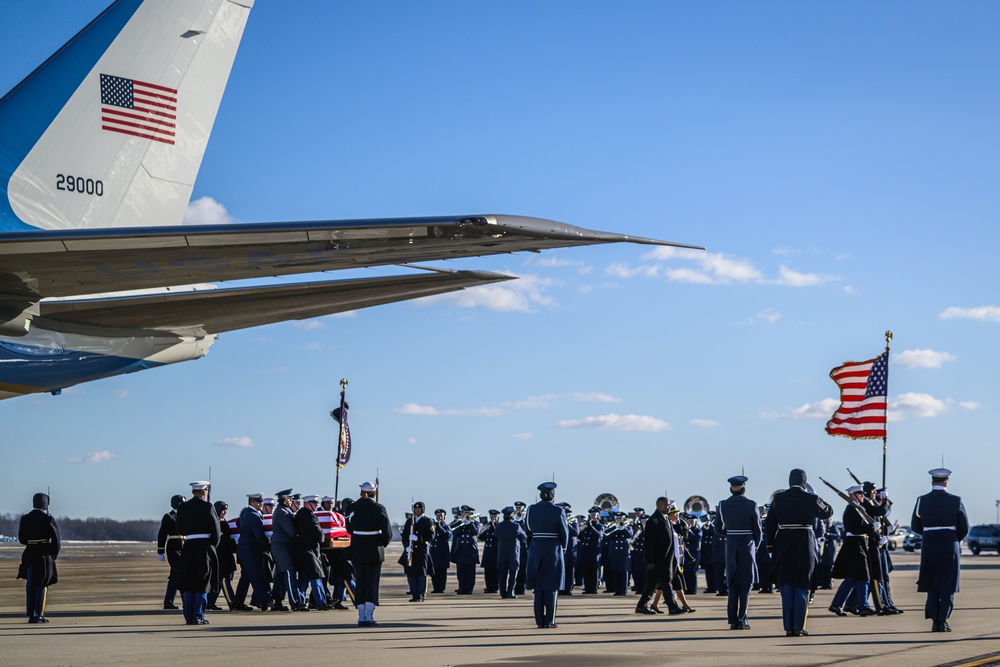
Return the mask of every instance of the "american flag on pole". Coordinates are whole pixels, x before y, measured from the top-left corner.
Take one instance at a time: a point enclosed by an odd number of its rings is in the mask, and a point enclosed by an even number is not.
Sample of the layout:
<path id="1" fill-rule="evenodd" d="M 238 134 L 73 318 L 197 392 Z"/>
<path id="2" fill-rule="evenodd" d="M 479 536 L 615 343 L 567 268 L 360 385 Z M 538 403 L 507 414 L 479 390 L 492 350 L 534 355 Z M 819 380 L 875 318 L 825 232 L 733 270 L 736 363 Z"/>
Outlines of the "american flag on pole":
<path id="1" fill-rule="evenodd" d="M 349 461 L 351 453 L 351 439 L 347 416 L 348 416 L 348 405 L 345 401 L 342 394 L 340 407 L 336 408 L 331 412 L 331 416 L 340 424 L 338 455 L 337 463 L 339 468 L 344 468 Z"/>
<path id="2" fill-rule="evenodd" d="M 887 406 L 888 350 L 876 358 L 862 362 L 848 362 L 832 370 L 829 375 L 841 389 L 841 405 L 826 425 L 826 431 L 831 435 L 840 435 L 855 439 L 884 438 L 886 434 Z"/>
<path id="3" fill-rule="evenodd" d="M 147 139 L 173 145 L 175 141 L 177 98 L 177 90 L 163 86 L 126 78 L 100 74 L 101 100 L 101 117 L 102 129 Z"/>

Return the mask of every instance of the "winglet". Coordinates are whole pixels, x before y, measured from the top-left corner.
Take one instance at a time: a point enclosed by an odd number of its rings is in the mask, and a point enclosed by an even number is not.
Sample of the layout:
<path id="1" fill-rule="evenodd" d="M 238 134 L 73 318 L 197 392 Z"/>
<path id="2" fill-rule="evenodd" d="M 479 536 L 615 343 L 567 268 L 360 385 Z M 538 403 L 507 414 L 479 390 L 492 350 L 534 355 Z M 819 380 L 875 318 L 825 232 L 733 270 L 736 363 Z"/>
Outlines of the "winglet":
<path id="1" fill-rule="evenodd" d="M 523 233 L 541 235 L 553 238 L 587 241 L 594 243 L 609 243 L 624 242 L 648 245 L 668 246 L 682 248 L 702 250 L 707 249 L 701 246 L 608 232 L 587 229 L 551 220 L 524 216 L 508 215 L 492 215 L 483 217 L 490 223 L 500 227 L 515 229 Z"/>

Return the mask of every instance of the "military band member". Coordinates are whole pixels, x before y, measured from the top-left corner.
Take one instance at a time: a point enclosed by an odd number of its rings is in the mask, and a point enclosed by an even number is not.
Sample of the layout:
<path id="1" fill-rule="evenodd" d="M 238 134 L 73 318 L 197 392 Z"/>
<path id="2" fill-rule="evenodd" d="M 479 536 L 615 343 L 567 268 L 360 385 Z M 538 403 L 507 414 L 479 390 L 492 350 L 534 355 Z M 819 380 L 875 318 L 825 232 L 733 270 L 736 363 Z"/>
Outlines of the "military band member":
<path id="1" fill-rule="evenodd" d="M 714 524 L 716 535 L 724 536 L 725 544 L 726 582 L 728 589 L 728 619 L 731 630 L 749 629 L 747 613 L 750 588 L 757 581 L 756 550 L 762 538 L 759 513 L 755 502 L 745 497 L 747 477 L 740 475 L 728 479 L 732 496 L 719 503 Z"/>
<path id="2" fill-rule="evenodd" d="M 564 551 L 568 544 L 568 531 L 564 511 L 553 504 L 556 482 L 546 482 L 539 485 L 540 501 L 532 506 L 526 513 L 525 522 L 532 538 L 529 544 L 526 571 L 526 588 L 534 590 L 534 616 L 538 628 L 554 628 L 558 593 L 564 582 Z"/>
<path id="3" fill-rule="evenodd" d="M 630 543 L 630 570 L 632 577 L 632 585 L 631 590 L 641 595 L 645 587 L 644 527 L 647 519 L 643 508 L 635 508 L 634 510 L 638 524 Z"/>
<path id="4" fill-rule="evenodd" d="M 302 505 L 296 512 L 294 519 L 295 535 L 294 556 L 300 599 L 305 606 L 309 599 L 313 607 L 320 610 L 325 610 L 329 608 L 323 579 L 325 574 L 321 558 L 321 547 L 324 539 L 323 530 L 315 513 L 319 506 L 319 495 L 307 495 L 302 497 Z M 311 601 L 305 592 L 311 585 Z"/>
<path id="5" fill-rule="evenodd" d="M 183 540 L 176 528 L 176 509 L 185 501 L 185 497 L 179 494 L 172 496 L 170 501 L 171 511 L 163 515 L 157 537 L 157 550 L 158 558 L 161 562 L 165 560 L 169 566 L 169 571 L 163 606 L 164 610 L 174 610 L 178 608 L 174 603 L 177 591 L 177 583 L 178 569 Z"/>
<path id="6" fill-rule="evenodd" d="M 788 490 L 775 494 L 766 518 L 767 545 L 772 555 L 771 570 L 781 595 L 783 622 L 786 636 L 808 636 L 805 628 L 809 599 L 809 591 L 818 559 L 814 525 L 818 519 L 829 519 L 832 515 L 833 509 L 819 497 L 806 491 L 807 475 L 802 469 L 793 469 L 790 473 Z"/>
<path id="7" fill-rule="evenodd" d="M 423 602 L 426 593 L 428 572 L 434 572 L 429 551 L 435 532 L 432 521 L 424 515 L 425 503 L 417 501 L 412 507 L 412 516 L 406 521 L 401 532 L 401 537 L 404 547 L 402 559 L 411 595 L 410 602 Z"/>
<path id="8" fill-rule="evenodd" d="M 272 591 L 275 611 L 301 611 L 307 608 L 299 593 L 294 556 L 295 530 L 292 488 L 277 492 L 277 503 L 272 514 L 272 534 L 270 539 L 271 547 L 270 552 L 274 562 L 274 585 Z M 290 607 L 285 607 L 282 602 L 287 594 Z"/>
<path id="9" fill-rule="evenodd" d="M 774 582 L 771 573 L 771 554 L 769 549 L 762 544 L 757 550 L 756 555 L 756 559 L 758 574 L 758 583 L 753 585 L 752 589 L 761 593 L 773 594 Z M 762 527 L 765 523 L 771 505 L 767 504 L 759 507 L 760 516 Z"/>
<path id="10" fill-rule="evenodd" d="M 522 558 L 520 563 L 515 590 L 516 595 L 525 595 L 526 568 L 527 564 L 527 552 L 531 537 L 530 532 L 525 522 L 526 504 L 522 501 L 516 501 L 512 504 L 515 509 L 514 520 L 521 524 L 525 536 L 522 540 L 521 547 Z"/>
<path id="11" fill-rule="evenodd" d="M 241 568 L 241 575 L 237 587 L 233 608 L 238 611 L 245 611 L 250 609 L 245 603 L 247 592 L 252 585 L 253 589 L 249 603 L 266 611 L 271 606 L 271 593 L 268 581 L 268 564 L 265 555 L 269 547 L 269 541 L 265 534 L 263 520 L 263 497 L 261 493 L 247 494 L 248 505 L 241 510 L 239 517 L 240 539 L 237 545 L 238 560 Z"/>
<path id="12" fill-rule="evenodd" d="M 604 529 L 600 519 L 600 508 L 594 506 L 590 508 L 586 523 L 579 533 L 577 549 L 577 566 L 581 571 L 583 579 L 583 594 L 596 594 L 599 581 L 599 571 L 601 564 L 601 549 L 603 542 Z"/>
<path id="13" fill-rule="evenodd" d="M 447 512 L 443 509 L 436 509 L 435 514 L 434 532 L 429 551 L 432 564 L 432 580 L 431 593 L 436 594 L 444 593 L 446 589 L 447 573 L 450 566 L 450 546 L 449 542 L 452 532 L 446 520 Z"/>
<path id="14" fill-rule="evenodd" d="M 576 564 L 578 549 L 579 526 L 571 512 L 572 509 L 570 503 L 559 503 L 558 506 L 562 507 L 565 513 L 565 517 L 569 536 L 569 542 L 564 554 L 565 574 L 565 581 L 560 593 L 564 595 L 572 596 L 575 579 Z"/>
<path id="15" fill-rule="evenodd" d="M 725 550 L 721 540 L 716 540 L 713 524 L 715 513 L 711 511 L 704 519 L 704 524 L 702 530 L 702 549 L 700 562 L 705 572 L 706 586 L 705 593 L 720 594 L 720 582 L 725 578 L 717 576 L 716 565 L 716 552 L 720 549 Z"/>
<path id="16" fill-rule="evenodd" d="M 869 523 L 859 508 L 864 498 L 863 487 L 859 485 L 850 487 L 847 492 L 853 503 L 848 505 L 843 516 L 843 523 L 845 534 L 843 544 L 835 559 L 833 577 L 844 579 L 839 587 L 829 608 L 831 612 L 841 616 L 847 615 L 843 610 L 849 596 L 853 594 L 854 606 L 850 610 L 863 617 L 877 613 L 868 604 L 870 576 L 868 550 L 868 539 L 876 534 L 874 525 Z"/>
<path id="17" fill-rule="evenodd" d="M 464 595 L 474 594 L 476 574 L 476 567 L 480 561 L 478 544 L 479 526 L 478 522 L 472 521 L 472 514 L 476 511 L 471 507 L 464 504 L 461 508 L 461 522 L 452 532 L 451 560 L 456 566 L 457 589 L 455 594 Z"/>
<path id="18" fill-rule="evenodd" d="M 217 600 L 221 592 L 231 612 L 233 608 L 235 595 L 232 585 L 232 579 L 237 570 L 236 553 L 237 542 L 232 538 L 226 516 L 228 509 L 228 504 L 220 500 L 212 503 L 219 517 L 220 529 L 220 540 L 216 550 L 219 563 L 219 580 L 213 591 L 209 595 L 206 610 L 221 611 L 221 607 L 217 605 Z"/>
<path id="19" fill-rule="evenodd" d="M 361 497 L 351 505 L 347 519 L 347 529 L 352 537 L 352 557 L 356 575 L 356 602 L 359 612 L 359 627 L 375 627 L 377 623 L 373 617 L 374 609 L 379 603 L 379 591 L 381 568 L 384 561 L 384 549 L 392 540 L 392 529 L 385 507 L 375 501 L 374 497 L 377 486 L 370 482 L 365 482 L 360 485 Z"/>
<path id="20" fill-rule="evenodd" d="M 18 541 L 25 546 L 16 578 L 26 580 L 26 612 L 29 623 L 33 624 L 50 622 L 45 616 L 45 609 L 47 597 L 47 587 L 58 582 L 56 562 L 61 546 L 59 531 L 55 520 L 48 512 L 50 497 L 43 493 L 35 493 L 32 501 L 33 509 L 19 519 Z"/>
<path id="21" fill-rule="evenodd" d="M 605 570 L 605 581 L 608 589 L 616 596 L 623 596 L 627 593 L 630 568 L 630 544 L 633 534 L 631 527 L 626 524 L 626 516 L 624 512 L 614 512 L 615 524 L 604 533 L 605 548 L 602 554 L 602 560 Z"/>
<path id="22" fill-rule="evenodd" d="M 484 593 L 489 594 L 497 593 L 499 589 L 497 565 L 498 559 L 495 529 L 500 513 L 497 509 L 489 509 L 489 523 L 479 532 L 478 540 L 483 542 L 481 561 L 481 565 L 484 571 Z"/>
<path id="23" fill-rule="evenodd" d="M 698 517 L 691 515 L 686 515 L 686 519 L 689 530 L 685 539 L 684 550 L 685 562 L 684 569 L 685 595 L 694 595 L 698 594 L 697 573 L 701 565 L 702 539 L 703 532 Z"/>
<path id="24" fill-rule="evenodd" d="M 911 519 L 911 527 L 914 532 L 923 536 L 918 581 L 918 592 L 926 592 L 925 617 L 932 621 L 932 632 L 951 632 L 948 621 L 954 602 L 954 593 L 959 591 L 960 575 L 960 544 L 969 532 L 968 517 L 961 498 L 949 493 L 947 489 L 951 471 L 944 468 L 930 470 L 932 491 L 918 498 Z"/>
<path id="25" fill-rule="evenodd" d="M 221 536 L 219 518 L 212 504 L 204 500 L 210 483 L 203 481 L 190 483 L 192 490 L 192 498 L 181 505 L 177 511 L 177 531 L 185 537 L 179 567 L 178 588 L 182 595 L 183 614 L 187 625 L 207 625 L 204 615 L 209 593 L 218 585 L 218 562 L 216 549 Z"/>
<path id="26" fill-rule="evenodd" d="M 517 598 L 515 591 L 517 576 L 521 561 L 526 559 L 526 553 L 521 551 L 521 543 L 524 536 L 524 532 L 521 522 L 514 521 L 515 510 L 511 505 L 502 510 L 503 520 L 497 523 L 494 530 L 497 542 L 498 572 L 498 578 L 499 590 L 501 598 Z"/>

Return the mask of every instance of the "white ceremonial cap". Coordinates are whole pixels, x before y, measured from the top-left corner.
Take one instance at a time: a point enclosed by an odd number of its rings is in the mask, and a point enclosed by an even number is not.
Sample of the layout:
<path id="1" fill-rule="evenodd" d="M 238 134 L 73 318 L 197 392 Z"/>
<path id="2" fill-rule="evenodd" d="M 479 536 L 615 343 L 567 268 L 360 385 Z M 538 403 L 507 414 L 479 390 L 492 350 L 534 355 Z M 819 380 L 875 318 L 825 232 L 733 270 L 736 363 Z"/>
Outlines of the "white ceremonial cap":
<path id="1" fill-rule="evenodd" d="M 265 497 L 262 501 L 264 505 L 271 505 L 271 506 L 275 505 L 275 498 L 273 497 Z"/>
<path id="2" fill-rule="evenodd" d="M 323 496 L 321 499 L 322 502 L 334 501 L 335 499 L 331 496 Z"/>
<path id="3" fill-rule="evenodd" d="M 936 478 L 948 478 L 952 474 L 951 470 L 944 468 L 937 468 L 928 471 L 928 474 Z"/>
<path id="4" fill-rule="evenodd" d="M 311 495 L 306 495 L 302 497 L 302 501 L 305 502 L 319 502 L 319 496 L 314 494 L 309 494 Z"/>
<path id="5" fill-rule="evenodd" d="M 860 485 L 854 485 L 856 486 L 849 487 L 846 491 L 848 495 L 859 493 L 863 493 L 863 487 Z"/>
<path id="6" fill-rule="evenodd" d="M 377 489 L 377 485 L 369 481 L 366 481 L 360 485 L 360 491 L 367 493 L 372 493 Z"/>
<path id="7" fill-rule="evenodd" d="M 200 491 L 205 490 L 210 487 L 210 482 L 206 481 L 195 481 L 189 483 L 192 488 L 192 490 L 196 491 Z"/>

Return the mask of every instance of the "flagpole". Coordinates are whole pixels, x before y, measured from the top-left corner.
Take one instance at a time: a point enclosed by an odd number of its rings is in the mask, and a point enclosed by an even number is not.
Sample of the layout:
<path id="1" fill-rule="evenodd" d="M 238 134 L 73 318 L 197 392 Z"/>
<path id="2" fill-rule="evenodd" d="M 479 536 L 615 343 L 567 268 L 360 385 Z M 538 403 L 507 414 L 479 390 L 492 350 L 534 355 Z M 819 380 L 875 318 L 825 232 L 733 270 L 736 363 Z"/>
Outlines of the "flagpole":
<path id="1" fill-rule="evenodd" d="M 882 479 L 882 488 L 886 489 L 886 473 L 887 451 L 887 431 L 888 417 L 887 413 L 888 409 L 888 357 L 890 349 L 890 343 L 893 337 L 891 330 L 887 330 L 885 333 L 886 346 L 885 350 L 886 356 L 886 428 L 883 437 L 883 456 Z"/>
<path id="2" fill-rule="evenodd" d="M 340 396 L 340 409 L 341 419 L 338 419 L 339 424 L 338 437 L 338 442 L 336 456 L 336 466 L 335 483 L 334 504 L 339 501 L 339 474 L 342 466 L 340 464 L 341 452 L 343 445 L 343 425 L 342 421 L 345 402 L 346 388 L 349 382 L 345 379 L 341 379 L 340 384 L 342 388 Z"/>

